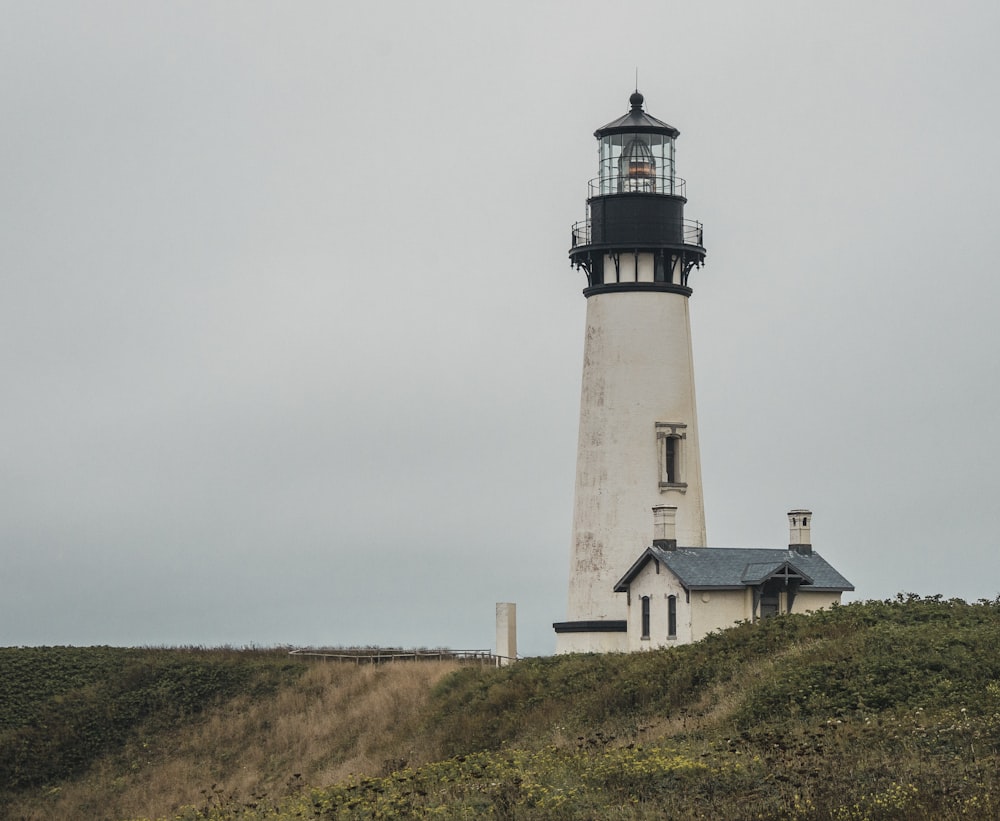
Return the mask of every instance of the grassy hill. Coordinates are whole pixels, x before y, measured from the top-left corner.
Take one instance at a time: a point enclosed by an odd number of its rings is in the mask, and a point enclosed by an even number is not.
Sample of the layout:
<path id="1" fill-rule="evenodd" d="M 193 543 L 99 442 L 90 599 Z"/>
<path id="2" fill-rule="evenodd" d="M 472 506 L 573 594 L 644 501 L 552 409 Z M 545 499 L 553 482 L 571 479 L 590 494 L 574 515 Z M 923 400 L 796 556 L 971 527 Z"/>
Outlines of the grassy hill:
<path id="1" fill-rule="evenodd" d="M 428 661 L 373 667 L 295 659 L 280 651 L 29 648 L 0 649 L 0 808 L 11 819 L 219 819 L 366 818 L 707 818 L 931 819 L 1000 817 L 1000 601 L 976 603 L 899 596 L 896 601 L 853 604 L 809 616 L 787 616 L 735 627 L 692 645 L 636 655 L 584 655 L 529 659 L 502 670 Z"/>

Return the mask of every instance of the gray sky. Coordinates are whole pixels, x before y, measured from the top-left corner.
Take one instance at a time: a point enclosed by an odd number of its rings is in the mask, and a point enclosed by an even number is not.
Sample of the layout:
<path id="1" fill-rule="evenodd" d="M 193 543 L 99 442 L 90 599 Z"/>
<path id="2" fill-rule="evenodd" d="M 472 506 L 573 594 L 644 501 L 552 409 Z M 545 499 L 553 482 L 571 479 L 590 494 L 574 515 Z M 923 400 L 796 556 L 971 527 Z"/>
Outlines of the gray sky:
<path id="1" fill-rule="evenodd" d="M 1000 5 L 990 2 L 549 3 L 4 2 L 0 38 L 0 282 L 0 367 L 5 392 L 0 410 L 0 644 L 392 644 L 485 649 L 493 644 L 494 601 L 517 601 L 521 653 L 552 652 L 551 622 L 564 619 L 585 305 L 583 276 L 567 265 L 570 224 L 584 216 L 587 180 L 596 175 L 595 128 L 626 112 L 636 67 L 649 112 L 679 128 L 678 172 L 688 180 L 688 217 L 704 221 L 709 264 L 693 275 L 692 315 L 709 544 L 776 547 L 786 543 L 788 508 L 814 509 L 813 544 L 869 598 L 909 591 L 975 599 L 1000 594 L 998 303 Z"/>

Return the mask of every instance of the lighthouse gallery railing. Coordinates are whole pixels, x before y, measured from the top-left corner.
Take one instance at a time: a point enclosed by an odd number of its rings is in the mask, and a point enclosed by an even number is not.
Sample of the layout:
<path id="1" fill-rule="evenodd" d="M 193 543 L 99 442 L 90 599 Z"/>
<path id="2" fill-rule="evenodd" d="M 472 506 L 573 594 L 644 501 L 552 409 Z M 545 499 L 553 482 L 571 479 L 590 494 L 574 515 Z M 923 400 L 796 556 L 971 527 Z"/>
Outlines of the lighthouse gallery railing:
<path id="1" fill-rule="evenodd" d="M 683 240 L 683 244 L 703 247 L 703 227 L 700 221 L 689 220 L 685 219 L 681 223 Z M 591 244 L 592 231 L 590 218 L 576 223 L 572 226 L 572 248 Z"/>

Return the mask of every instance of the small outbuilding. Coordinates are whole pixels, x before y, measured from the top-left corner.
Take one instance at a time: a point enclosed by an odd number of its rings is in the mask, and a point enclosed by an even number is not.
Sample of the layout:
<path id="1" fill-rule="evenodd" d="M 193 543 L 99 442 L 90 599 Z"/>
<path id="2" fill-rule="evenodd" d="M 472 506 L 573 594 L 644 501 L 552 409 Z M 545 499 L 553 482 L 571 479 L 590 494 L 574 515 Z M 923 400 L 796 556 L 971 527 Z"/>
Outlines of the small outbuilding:
<path id="1" fill-rule="evenodd" d="M 855 590 L 852 584 L 811 548 L 811 511 L 798 509 L 789 512 L 790 537 L 788 548 L 731 548 L 678 546 L 675 537 L 676 507 L 660 506 L 654 508 L 654 540 L 613 588 L 627 599 L 628 652 L 693 642 L 741 621 L 751 621 L 784 613 L 802 613 L 823 609 L 841 601 L 843 592 Z"/>

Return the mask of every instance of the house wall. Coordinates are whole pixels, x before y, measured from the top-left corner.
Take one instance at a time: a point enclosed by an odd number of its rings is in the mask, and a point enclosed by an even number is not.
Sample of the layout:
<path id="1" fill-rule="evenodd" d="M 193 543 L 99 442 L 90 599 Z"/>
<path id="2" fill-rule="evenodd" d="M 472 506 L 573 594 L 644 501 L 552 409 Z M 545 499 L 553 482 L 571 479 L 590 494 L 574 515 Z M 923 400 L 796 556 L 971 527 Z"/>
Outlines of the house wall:
<path id="1" fill-rule="evenodd" d="M 686 600 L 685 591 L 671 572 L 661 565 L 657 574 L 655 560 L 650 560 L 631 583 L 631 602 L 628 607 L 628 651 L 633 652 L 691 642 L 691 609 Z M 675 638 L 668 637 L 668 598 L 671 594 L 676 596 L 677 616 L 677 633 Z M 642 639 L 642 596 L 650 596 L 650 639 Z M 625 599 L 627 594 L 616 594 Z"/>
<path id="2" fill-rule="evenodd" d="M 629 634 L 618 632 L 581 632 L 577 633 L 565 633 L 557 634 L 558 653 L 602 653 L 629 652 L 630 648 L 627 643 Z"/>
<path id="3" fill-rule="evenodd" d="M 793 601 L 792 610 L 793 613 L 805 613 L 830 607 L 832 604 L 841 602 L 842 592 L 805 592 L 804 588 L 800 588 Z"/>
<path id="4" fill-rule="evenodd" d="M 747 589 L 742 590 L 691 591 L 692 641 L 697 641 L 715 631 L 732 627 L 735 623 L 750 619 L 752 615 L 752 592 Z"/>

